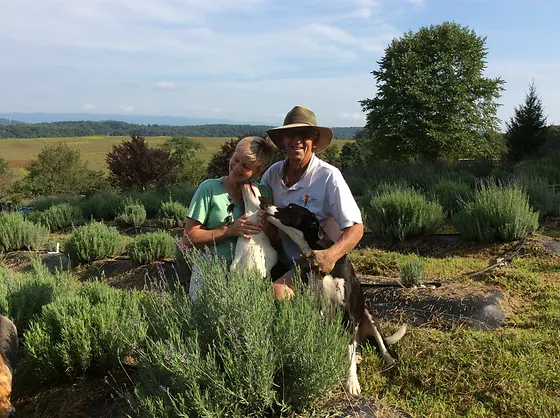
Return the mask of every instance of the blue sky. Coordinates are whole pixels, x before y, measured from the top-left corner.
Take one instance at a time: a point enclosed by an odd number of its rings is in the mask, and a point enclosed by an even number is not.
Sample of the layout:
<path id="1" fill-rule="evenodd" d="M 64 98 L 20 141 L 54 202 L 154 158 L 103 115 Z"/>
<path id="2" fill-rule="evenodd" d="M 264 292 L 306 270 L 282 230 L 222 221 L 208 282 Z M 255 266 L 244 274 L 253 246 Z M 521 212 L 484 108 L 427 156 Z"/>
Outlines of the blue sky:
<path id="1" fill-rule="evenodd" d="M 0 0 L 0 112 L 81 112 L 212 117 L 280 124 L 286 112 L 299 103 L 315 110 L 319 123 L 331 126 L 362 126 L 365 120 L 358 101 L 375 95 L 375 80 L 371 74 L 389 42 L 409 30 L 449 21 L 468 26 L 487 39 L 488 54 L 486 76 L 501 77 L 506 82 L 498 115 L 504 121 L 511 117 L 514 107 L 522 103 L 533 78 L 551 123 L 560 124 L 560 54 L 555 27 L 560 8 L 556 0 L 319 0 Z"/>

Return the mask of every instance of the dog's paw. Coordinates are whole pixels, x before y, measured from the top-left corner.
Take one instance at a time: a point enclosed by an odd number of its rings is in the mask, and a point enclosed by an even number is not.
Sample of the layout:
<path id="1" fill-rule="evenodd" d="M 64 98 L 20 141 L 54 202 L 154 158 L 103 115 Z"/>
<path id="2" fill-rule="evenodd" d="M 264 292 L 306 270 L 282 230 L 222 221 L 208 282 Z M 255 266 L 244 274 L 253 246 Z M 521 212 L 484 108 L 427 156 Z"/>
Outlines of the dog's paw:
<path id="1" fill-rule="evenodd" d="M 352 395 L 359 395 L 361 392 L 361 388 L 359 383 L 357 377 L 353 376 L 354 377 L 349 377 L 346 382 L 346 388 L 348 392 Z"/>

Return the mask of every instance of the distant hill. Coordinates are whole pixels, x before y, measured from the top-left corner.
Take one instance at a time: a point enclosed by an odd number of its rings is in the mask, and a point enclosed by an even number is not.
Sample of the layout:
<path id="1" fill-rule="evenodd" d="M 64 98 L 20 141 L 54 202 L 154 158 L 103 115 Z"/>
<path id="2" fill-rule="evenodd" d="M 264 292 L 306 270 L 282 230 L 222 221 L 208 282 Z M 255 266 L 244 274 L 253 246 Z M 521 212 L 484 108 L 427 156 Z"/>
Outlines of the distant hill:
<path id="1" fill-rule="evenodd" d="M 262 122 L 242 121 L 243 122 L 226 119 L 214 118 L 204 118 L 173 116 L 142 115 L 122 114 L 77 113 L 23 113 L 15 112 L 13 113 L 0 113 L 0 118 L 7 118 L 16 119 L 28 123 L 44 123 L 74 121 L 118 121 L 142 125 L 158 125 L 181 126 L 194 125 L 217 124 L 241 124 L 262 125 Z"/>
<path id="2" fill-rule="evenodd" d="M 245 134 L 257 134 L 261 135 L 273 125 L 235 124 L 208 124 L 176 126 L 155 124 L 148 125 L 140 124 L 135 124 L 119 121 L 65 121 L 67 122 L 32 123 L 0 125 L 0 138 L 70 137 L 100 135 L 107 136 L 124 136 L 132 134 L 147 136 L 176 136 L 180 135 L 198 137 L 234 137 Z M 335 139 L 354 139 L 356 133 L 363 128 L 357 127 L 333 127 Z"/>
<path id="3" fill-rule="evenodd" d="M 10 118 L 4 118 L 0 117 L 0 125 L 8 125 L 19 124 L 23 124 L 24 122 L 19 120 L 15 120 Z"/>

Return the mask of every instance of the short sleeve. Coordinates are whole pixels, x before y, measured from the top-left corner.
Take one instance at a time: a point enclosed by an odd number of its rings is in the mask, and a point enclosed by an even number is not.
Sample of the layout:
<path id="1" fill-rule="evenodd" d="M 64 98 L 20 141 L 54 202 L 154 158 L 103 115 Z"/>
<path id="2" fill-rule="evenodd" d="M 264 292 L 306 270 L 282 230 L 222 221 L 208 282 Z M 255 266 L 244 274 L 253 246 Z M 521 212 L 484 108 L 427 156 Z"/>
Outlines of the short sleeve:
<path id="1" fill-rule="evenodd" d="M 207 180 L 200 184 L 192 199 L 187 212 L 187 217 L 196 220 L 202 224 L 206 224 L 210 210 L 211 206 L 212 192 L 209 181 Z"/>
<path id="2" fill-rule="evenodd" d="M 356 202 L 348 185 L 341 174 L 338 170 L 333 172 L 330 181 L 331 185 L 327 186 L 327 197 L 331 213 L 334 219 L 342 229 L 348 228 L 355 223 L 363 223 L 360 209 Z"/>
<path id="3" fill-rule="evenodd" d="M 272 167 L 271 165 L 263 174 L 259 182 L 261 186 L 265 186 L 270 187 L 269 182 L 270 172 Z"/>

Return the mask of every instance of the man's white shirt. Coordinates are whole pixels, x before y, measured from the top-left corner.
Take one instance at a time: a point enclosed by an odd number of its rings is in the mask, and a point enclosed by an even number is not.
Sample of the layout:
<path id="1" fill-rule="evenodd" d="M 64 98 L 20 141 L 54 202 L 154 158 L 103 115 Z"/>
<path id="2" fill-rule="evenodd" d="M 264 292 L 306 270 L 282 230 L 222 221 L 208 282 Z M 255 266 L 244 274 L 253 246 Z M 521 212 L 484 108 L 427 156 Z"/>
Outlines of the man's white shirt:
<path id="1" fill-rule="evenodd" d="M 306 171 L 299 181 L 290 187 L 286 186 L 283 179 L 285 161 L 281 161 L 274 164 L 263 174 L 260 183 L 268 186 L 272 189 L 275 206 L 284 207 L 291 203 L 297 204 L 305 207 L 316 215 L 322 227 L 332 240 L 336 242 L 344 229 L 351 226 L 355 223 L 362 223 L 361 212 L 349 188 L 340 171 L 335 167 L 321 160 L 313 154 Z M 302 251 L 281 231 L 280 236 L 284 253 L 289 258 L 282 262 L 292 264 L 291 260 L 298 258 Z"/>

